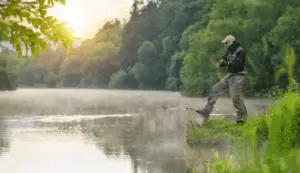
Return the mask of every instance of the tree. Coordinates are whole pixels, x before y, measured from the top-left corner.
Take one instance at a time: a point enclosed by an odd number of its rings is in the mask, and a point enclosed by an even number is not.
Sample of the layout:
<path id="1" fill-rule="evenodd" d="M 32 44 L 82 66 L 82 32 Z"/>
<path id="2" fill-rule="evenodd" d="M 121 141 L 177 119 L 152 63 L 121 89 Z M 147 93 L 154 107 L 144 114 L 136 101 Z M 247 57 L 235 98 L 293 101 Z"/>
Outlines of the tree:
<path id="1" fill-rule="evenodd" d="M 55 17 L 51 16 L 47 16 L 47 9 L 53 7 L 55 3 L 65 4 L 65 0 L 35 0 L 31 1 L 15 0 L 0 0 L 0 41 L 5 42 L 11 43 L 16 50 L 19 55 L 25 52 L 26 56 L 29 51 L 34 55 L 38 52 L 46 48 L 51 42 L 55 44 L 62 44 L 66 48 L 70 48 L 72 44 L 73 39 L 72 33 L 70 29 L 66 27 L 66 22 L 59 22 Z"/>

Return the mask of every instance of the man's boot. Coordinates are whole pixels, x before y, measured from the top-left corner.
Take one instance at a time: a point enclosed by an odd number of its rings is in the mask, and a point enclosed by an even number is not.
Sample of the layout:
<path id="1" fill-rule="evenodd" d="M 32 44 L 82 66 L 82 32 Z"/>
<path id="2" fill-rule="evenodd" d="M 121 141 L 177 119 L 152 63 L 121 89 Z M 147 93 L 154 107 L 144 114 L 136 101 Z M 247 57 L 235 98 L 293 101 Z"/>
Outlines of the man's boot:
<path id="1" fill-rule="evenodd" d="M 238 125 L 242 125 L 246 123 L 247 119 L 247 113 L 246 109 L 243 109 L 243 111 L 237 111 L 237 115 L 236 124 Z"/>
<path id="2" fill-rule="evenodd" d="M 237 120 L 236 123 L 237 125 L 241 125 L 245 124 L 245 121 L 243 120 Z"/>
<path id="3" fill-rule="evenodd" d="M 209 116 L 210 113 L 204 109 L 197 109 L 199 108 L 195 109 L 196 113 L 198 113 L 198 115 L 196 115 L 196 124 L 201 127 L 202 126 L 207 123 Z"/>

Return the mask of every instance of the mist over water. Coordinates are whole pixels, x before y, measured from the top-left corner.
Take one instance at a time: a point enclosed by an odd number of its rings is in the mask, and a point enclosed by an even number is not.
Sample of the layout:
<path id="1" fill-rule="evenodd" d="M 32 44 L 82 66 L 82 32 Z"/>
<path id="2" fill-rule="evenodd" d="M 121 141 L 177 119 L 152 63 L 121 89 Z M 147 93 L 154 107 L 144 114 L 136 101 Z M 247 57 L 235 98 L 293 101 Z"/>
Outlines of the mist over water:
<path id="1" fill-rule="evenodd" d="M 146 91 L 91 90 L 83 89 L 20 89 L 14 92 L 0 92 L 0 108 L 1 114 L 0 125 L 1 129 L 0 138 L 0 171 L 7 173 L 79 173 L 120 173 L 137 173 L 152 172 L 165 173 L 169 172 L 178 173 L 189 172 L 190 166 L 198 166 L 202 170 L 205 162 L 211 155 L 211 149 L 215 146 L 205 146 L 198 148 L 190 148 L 185 142 L 185 132 L 186 124 L 195 114 L 191 111 L 184 111 L 184 107 L 204 106 L 206 99 L 181 97 L 180 93 L 168 92 Z M 230 99 L 223 98 L 218 101 L 213 113 L 231 114 L 235 112 Z M 250 115 L 263 110 L 269 101 L 260 99 L 247 99 L 246 104 Z"/>

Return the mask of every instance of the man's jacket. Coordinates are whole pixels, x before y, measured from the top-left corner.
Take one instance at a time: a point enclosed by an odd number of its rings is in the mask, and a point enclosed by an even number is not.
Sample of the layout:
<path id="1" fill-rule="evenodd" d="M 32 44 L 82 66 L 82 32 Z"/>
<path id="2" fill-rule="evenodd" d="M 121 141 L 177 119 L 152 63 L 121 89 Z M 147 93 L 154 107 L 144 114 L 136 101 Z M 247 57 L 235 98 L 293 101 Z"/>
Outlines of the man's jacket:
<path id="1" fill-rule="evenodd" d="M 237 42 L 233 42 L 233 44 L 229 46 L 226 52 L 222 57 L 224 61 L 219 65 L 222 67 L 227 66 L 229 74 L 230 73 L 239 73 L 245 71 L 246 56 L 246 52 L 245 51 L 241 46 L 241 44 Z"/>

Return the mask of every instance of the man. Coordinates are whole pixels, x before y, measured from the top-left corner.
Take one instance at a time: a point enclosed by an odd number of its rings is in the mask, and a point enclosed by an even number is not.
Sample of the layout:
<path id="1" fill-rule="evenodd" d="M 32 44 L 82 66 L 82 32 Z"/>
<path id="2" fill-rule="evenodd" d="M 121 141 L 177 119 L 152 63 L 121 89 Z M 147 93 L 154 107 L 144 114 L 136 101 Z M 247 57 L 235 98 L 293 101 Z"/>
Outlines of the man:
<path id="1" fill-rule="evenodd" d="M 237 110 L 237 115 L 236 124 L 240 125 L 244 123 L 247 119 L 247 111 L 243 99 L 242 92 L 244 84 L 245 76 L 246 72 L 245 69 L 246 55 L 245 51 L 241 46 L 241 44 L 236 41 L 234 36 L 228 35 L 221 42 L 225 44 L 228 48 L 225 54 L 219 62 L 216 63 L 217 67 L 227 67 L 228 71 L 226 75 L 217 83 L 213 86 L 208 98 L 207 103 L 203 109 L 196 109 L 195 111 L 203 117 L 204 123 L 208 120 L 209 116 L 212 111 L 215 104 L 219 96 L 225 91 L 229 91 L 234 106 Z"/>

